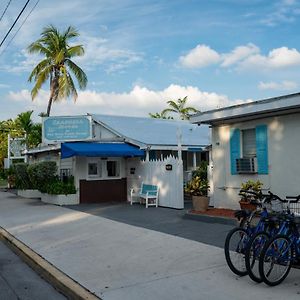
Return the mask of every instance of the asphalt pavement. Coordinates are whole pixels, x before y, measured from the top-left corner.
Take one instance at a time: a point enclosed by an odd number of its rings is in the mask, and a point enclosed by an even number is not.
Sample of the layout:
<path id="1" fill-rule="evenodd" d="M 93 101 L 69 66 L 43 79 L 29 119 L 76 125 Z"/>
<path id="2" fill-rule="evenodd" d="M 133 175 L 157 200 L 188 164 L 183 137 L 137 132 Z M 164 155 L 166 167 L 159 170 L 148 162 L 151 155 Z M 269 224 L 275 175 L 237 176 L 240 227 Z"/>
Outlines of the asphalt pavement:
<path id="1" fill-rule="evenodd" d="M 40 277 L 25 263 L 0 240 L 0 300 L 5 300 L 62 300 L 66 298 Z"/>
<path id="2" fill-rule="evenodd" d="M 140 227 L 188 239 L 223 248 L 227 233 L 234 227 L 232 225 L 228 225 L 216 223 L 209 223 L 187 219 L 183 219 L 183 216 L 186 212 L 186 210 L 181 210 L 159 207 L 158 208 L 152 207 L 146 209 L 144 205 L 137 204 L 131 205 L 125 204 L 83 204 L 68 206 L 68 208 L 116 221 L 131 225 Z M 190 203 L 185 203 L 186 209 L 190 207 Z"/>

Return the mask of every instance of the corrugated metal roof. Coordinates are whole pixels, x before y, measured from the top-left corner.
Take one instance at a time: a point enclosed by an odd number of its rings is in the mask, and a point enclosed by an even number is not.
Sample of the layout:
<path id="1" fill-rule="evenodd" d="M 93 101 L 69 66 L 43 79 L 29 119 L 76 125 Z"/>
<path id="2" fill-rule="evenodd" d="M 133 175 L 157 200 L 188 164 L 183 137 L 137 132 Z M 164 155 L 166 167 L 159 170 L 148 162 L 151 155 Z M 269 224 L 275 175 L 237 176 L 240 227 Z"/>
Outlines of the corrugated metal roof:
<path id="1" fill-rule="evenodd" d="M 91 114 L 92 118 L 96 121 L 102 123 L 111 129 L 125 137 L 142 143 L 148 145 L 177 145 L 177 131 L 180 127 L 182 134 L 182 145 L 189 146 L 205 146 L 209 144 L 209 127 L 204 125 L 198 126 L 186 121 L 180 121 L 148 118 L 136 117 L 119 116 Z"/>
<path id="2" fill-rule="evenodd" d="M 300 93 L 291 94 L 267 99 L 249 102 L 232 106 L 201 112 L 192 116 L 190 121 L 194 123 L 210 124 L 214 124 L 218 122 L 228 123 L 236 120 L 243 121 L 242 118 L 247 117 L 252 118 L 262 116 L 260 117 L 265 117 L 283 114 L 284 111 L 292 112 L 292 110 L 299 110 L 300 104 Z"/>

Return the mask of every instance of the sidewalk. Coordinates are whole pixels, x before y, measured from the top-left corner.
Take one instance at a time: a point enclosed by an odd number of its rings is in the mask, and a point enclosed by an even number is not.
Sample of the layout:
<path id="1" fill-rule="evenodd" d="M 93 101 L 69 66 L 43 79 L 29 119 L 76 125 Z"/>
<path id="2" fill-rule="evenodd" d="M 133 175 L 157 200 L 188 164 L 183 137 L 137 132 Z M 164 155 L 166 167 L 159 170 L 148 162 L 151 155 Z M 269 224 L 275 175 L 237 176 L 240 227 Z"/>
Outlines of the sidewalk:
<path id="1" fill-rule="evenodd" d="M 262 299 L 299 299 L 300 289 L 298 285 L 300 274 L 300 270 L 293 270 L 284 283 L 277 287 L 273 288 L 253 283 L 247 278 L 238 278 L 231 273 L 226 265 L 222 249 L 186 239 L 118 222 L 101 217 L 56 206 L 42 204 L 38 201 L 19 198 L 12 194 L 0 192 L 0 225 L 55 266 L 104 300 L 117 299 L 128 299 L 132 300 L 149 299 L 217 299 L 253 299 L 253 294 Z"/>

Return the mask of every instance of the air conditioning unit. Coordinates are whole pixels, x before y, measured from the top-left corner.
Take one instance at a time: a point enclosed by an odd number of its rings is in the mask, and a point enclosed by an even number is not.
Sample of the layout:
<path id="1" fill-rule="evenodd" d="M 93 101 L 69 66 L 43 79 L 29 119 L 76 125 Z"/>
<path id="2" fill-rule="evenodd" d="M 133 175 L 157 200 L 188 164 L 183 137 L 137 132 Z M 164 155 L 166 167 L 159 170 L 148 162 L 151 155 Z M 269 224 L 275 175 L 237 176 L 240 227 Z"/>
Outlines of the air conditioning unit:
<path id="1" fill-rule="evenodd" d="M 241 174 L 246 173 L 257 173 L 257 161 L 256 157 L 251 157 L 253 158 L 242 158 L 236 159 L 236 161 L 237 173 Z"/>

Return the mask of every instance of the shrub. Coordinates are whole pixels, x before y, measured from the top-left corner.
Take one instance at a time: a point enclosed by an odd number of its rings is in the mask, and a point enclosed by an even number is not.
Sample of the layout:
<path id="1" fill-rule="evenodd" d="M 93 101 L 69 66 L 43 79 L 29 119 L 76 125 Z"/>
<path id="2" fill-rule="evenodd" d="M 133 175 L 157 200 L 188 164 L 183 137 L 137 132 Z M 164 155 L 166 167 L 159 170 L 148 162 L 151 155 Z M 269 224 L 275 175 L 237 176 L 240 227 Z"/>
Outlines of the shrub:
<path id="1" fill-rule="evenodd" d="M 207 180 L 207 172 L 208 162 L 206 161 L 201 161 L 200 165 L 196 170 L 192 172 L 192 178 L 199 177 L 203 180 Z"/>
<path id="2" fill-rule="evenodd" d="M 74 183 L 74 177 L 72 176 L 70 176 L 65 182 L 61 181 L 57 178 L 56 180 L 49 183 L 46 188 L 46 192 L 49 194 L 56 195 L 62 194 L 66 195 L 71 194 L 76 194 L 76 189 Z"/>
<path id="3" fill-rule="evenodd" d="M 250 193 L 244 192 L 242 191 L 253 191 L 257 193 L 261 193 L 263 184 L 260 180 L 255 181 L 253 180 L 249 180 L 241 184 L 241 190 L 239 194 L 240 195 L 242 196 L 242 201 L 249 202 L 253 200 L 256 200 L 257 198 L 256 196 Z"/>
<path id="4" fill-rule="evenodd" d="M 209 184 L 208 180 L 204 179 L 201 179 L 200 176 L 194 176 L 192 180 L 188 182 L 186 188 L 185 187 L 185 192 L 188 193 L 193 196 L 207 196 L 207 193 L 209 188 Z"/>
<path id="5" fill-rule="evenodd" d="M 51 161 L 43 161 L 45 162 L 41 162 L 33 164 L 28 166 L 28 172 L 30 180 L 32 184 L 32 189 L 37 189 L 43 193 L 47 192 L 47 185 L 57 180 L 57 167 L 55 162 Z"/>
<path id="6" fill-rule="evenodd" d="M 21 189 L 32 189 L 32 185 L 27 171 L 28 167 L 28 164 L 26 163 L 17 163 L 13 165 L 15 176 L 15 184 L 16 188 Z"/>

